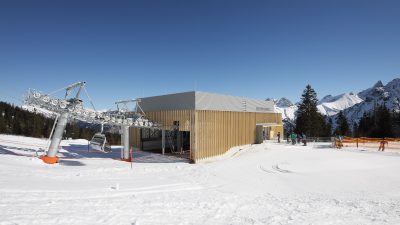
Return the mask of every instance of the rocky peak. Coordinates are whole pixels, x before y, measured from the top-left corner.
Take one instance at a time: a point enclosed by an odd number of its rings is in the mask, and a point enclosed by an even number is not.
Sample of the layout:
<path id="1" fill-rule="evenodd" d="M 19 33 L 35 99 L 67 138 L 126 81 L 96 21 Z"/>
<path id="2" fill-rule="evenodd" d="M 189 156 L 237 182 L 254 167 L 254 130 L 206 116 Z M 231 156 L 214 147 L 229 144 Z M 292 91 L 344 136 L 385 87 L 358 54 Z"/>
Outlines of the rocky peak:
<path id="1" fill-rule="evenodd" d="M 276 106 L 282 108 L 286 108 L 291 106 L 294 104 L 288 99 L 283 97 L 281 98 L 276 102 Z"/>

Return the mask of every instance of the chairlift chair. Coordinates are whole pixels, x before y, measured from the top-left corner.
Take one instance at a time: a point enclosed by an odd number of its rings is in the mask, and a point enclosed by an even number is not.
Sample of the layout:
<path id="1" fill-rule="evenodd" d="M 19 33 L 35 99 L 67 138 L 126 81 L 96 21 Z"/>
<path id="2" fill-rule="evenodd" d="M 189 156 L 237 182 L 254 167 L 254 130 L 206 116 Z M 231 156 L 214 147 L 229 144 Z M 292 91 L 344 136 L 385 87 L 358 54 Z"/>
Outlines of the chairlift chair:
<path id="1" fill-rule="evenodd" d="M 108 153 L 112 151 L 111 148 L 110 144 L 107 141 L 105 134 L 100 133 L 96 133 L 93 137 L 90 142 L 90 147 L 93 149 L 103 152 Z"/>

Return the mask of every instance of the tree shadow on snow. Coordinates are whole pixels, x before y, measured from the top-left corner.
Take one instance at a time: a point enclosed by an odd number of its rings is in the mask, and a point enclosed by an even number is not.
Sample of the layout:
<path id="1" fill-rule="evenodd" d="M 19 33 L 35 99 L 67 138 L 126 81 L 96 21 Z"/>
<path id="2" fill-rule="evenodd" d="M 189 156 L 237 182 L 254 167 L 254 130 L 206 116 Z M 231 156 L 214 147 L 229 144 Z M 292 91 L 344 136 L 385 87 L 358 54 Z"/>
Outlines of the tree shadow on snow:
<path id="1" fill-rule="evenodd" d="M 31 157 L 32 156 L 36 156 L 39 152 L 43 152 L 45 150 L 41 149 L 37 150 L 29 148 L 25 148 L 10 146 L 0 145 L 0 154 L 10 155 L 19 156 L 27 156 Z"/>
<path id="2" fill-rule="evenodd" d="M 0 154 L 9 155 L 13 155 L 17 156 L 20 154 L 17 154 L 11 151 L 6 149 L 6 148 L 10 148 L 9 147 L 1 145 L 0 146 Z"/>

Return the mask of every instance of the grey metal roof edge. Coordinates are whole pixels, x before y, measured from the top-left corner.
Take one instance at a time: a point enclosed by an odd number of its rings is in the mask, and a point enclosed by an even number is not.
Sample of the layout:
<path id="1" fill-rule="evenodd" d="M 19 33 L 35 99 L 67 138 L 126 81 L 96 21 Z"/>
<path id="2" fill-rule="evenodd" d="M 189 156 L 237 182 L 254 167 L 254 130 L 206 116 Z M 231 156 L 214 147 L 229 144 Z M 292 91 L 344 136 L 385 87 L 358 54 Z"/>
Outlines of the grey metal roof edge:
<path id="1" fill-rule="evenodd" d="M 143 97 L 139 97 L 136 99 L 145 99 L 149 98 L 162 97 L 177 95 L 185 94 L 194 93 L 197 91 L 185 91 L 183 92 L 170 93 L 168 94 L 156 95 Z"/>
<path id="2" fill-rule="evenodd" d="M 244 96 L 238 96 L 226 94 L 217 93 L 213 92 L 199 91 L 192 91 L 196 93 L 195 94 L 199 93 L 210 94 L 216 95 L 223 96 L 227 97 L 240 98 L 244 100 L 254 100 L 259 101 L 272 102 L 273 104 L 273 101 L 269 100 L 269 101 L 261 99 L 252 98 Z"/>
<path id="3" fill-rule="evenodd" d="M 275 113 L 274 104 L 272 101 L 268 101 L 237 96 L 215 93 L 200 91 L 188 91 L 184 92 L 139 98 L 141 100 L 140 104 L 144 111 L 177 110 L 190 109 L 197 110 L 224 111 L 246 112 L 267 113 Z"/>
<path id="4" fill-rule="evenodd" d="M 262 100 L 243 97 L 222 94 L 196 91 L 195 94 L 195 110 L 207 110 L 224 111 L 247 112 L 263 112 L 274 113 L 274 104 L 272 101 L 268 101 Z"/>

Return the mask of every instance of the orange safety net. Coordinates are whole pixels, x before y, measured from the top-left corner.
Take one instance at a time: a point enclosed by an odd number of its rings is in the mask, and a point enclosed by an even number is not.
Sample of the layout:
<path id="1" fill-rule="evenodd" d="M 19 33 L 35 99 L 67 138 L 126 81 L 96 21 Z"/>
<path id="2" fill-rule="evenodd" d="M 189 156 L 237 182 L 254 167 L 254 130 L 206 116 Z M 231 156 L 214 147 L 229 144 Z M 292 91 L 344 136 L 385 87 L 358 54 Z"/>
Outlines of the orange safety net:
<path id="1" fill-rule="evenodd" d="M 400 138 L 385 138 L 384 140 L 382 138 L 372 138 L 364 137 L 356 138 L 348 137 L 344 137 L 341 142 L 343 147 L 353 147 L 374 148 L 378 149 L 381 144 L 383 140 L 384 142 L 385 146 L 390 149 L 400 150 Z"/>

